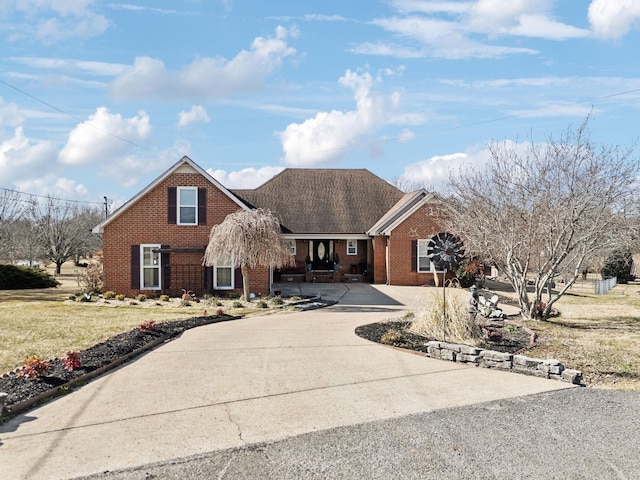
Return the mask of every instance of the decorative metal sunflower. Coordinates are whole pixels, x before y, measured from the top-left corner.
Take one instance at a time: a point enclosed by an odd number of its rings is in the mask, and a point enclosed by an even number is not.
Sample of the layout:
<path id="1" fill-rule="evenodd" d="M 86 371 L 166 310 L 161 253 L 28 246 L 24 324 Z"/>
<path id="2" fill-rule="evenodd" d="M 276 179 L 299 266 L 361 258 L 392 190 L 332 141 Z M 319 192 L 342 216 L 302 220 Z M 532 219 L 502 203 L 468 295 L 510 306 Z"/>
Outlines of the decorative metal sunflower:
<path id="1" fill-rule="evenodd" d="M 441 232 L 430 239 L 427 248 L 427 254 L 431 261 L 435 264 L 436 268 L 441 270 L 446 268 L 449 272 L 458 267 L 461 262 L 465 252 L 462 241 L 453 234 L 446 232 Z"/>

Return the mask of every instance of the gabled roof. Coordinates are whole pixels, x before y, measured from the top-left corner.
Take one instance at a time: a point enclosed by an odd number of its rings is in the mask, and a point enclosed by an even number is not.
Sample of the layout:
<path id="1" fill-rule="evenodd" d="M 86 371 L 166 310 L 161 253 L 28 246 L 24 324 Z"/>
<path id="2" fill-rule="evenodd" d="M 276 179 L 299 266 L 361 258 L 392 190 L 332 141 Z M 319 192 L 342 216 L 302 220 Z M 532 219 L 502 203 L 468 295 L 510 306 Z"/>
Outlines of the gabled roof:
<path id="1" fill-rule="evenodd" d="M 380 235 L 389 235 L 391 231 L 405 220 L 423 205 L 427 203 L 439 203 L 438 197 L 432 193 L 430 193 L 424 189 L 420 189 L 406 194 L 366 232 L 371 236 Z"/>
<path id="2" fill-rule="evenodd" d="M 158 177 L 151 183 L 133 197 L 99 224 L 91 230 L 94 233 L 103 233 L 104 227 L 110 223 L 116 218 L 126 211 L 142 197 L 169 176 L 179 170 L 188 170 L 201 175 L 226 195 L 241 208 L 247 209 L 247 206 L 216 180 L 187 156 L 183 156 L 182 158 Z"/>
<path id="3" fill-rule="evenodd" d="M 232 190 L 233 193 L 245 201 L 249 207 L 258 207 L 271 210 L 280 220 L 285 233 L 314 234 L 363 234 L 392 208 L 404 195 L 402 191 L 365 169 L 286 169 L 255 190 Z"/>

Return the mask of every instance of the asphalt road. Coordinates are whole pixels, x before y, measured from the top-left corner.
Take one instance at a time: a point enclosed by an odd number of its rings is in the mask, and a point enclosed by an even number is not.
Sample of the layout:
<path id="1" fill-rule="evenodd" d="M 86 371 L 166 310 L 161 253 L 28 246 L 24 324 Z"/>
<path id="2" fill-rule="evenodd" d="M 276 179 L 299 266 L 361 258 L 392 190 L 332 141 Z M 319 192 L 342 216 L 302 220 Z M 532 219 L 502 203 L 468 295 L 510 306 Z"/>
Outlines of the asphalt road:
<path id="1" fill-rule="evenodd" d="M 109 472 L 82 478 L 91 479 L 147 480 L 155 479 L 418 479 L 640 479 L 640 393 L 574 388 L 406 416 L 394 419 L 337 428 L 300 435 L 271 443 L 257 444 L 116 472 Z"/>

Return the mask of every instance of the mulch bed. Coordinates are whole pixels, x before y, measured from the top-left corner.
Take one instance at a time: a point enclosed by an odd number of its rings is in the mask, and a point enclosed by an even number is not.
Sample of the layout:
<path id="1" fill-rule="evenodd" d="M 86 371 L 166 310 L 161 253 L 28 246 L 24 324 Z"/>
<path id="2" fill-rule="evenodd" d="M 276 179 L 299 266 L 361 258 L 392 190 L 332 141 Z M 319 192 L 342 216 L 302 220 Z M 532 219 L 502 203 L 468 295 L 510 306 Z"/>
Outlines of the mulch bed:
<path id="1" fill-rule="evenodd" d="M 520 326 L 512 324 L 504 320 L 486 321 L 484 330 L 486 334 L 484 339 L 477 347 L 483 349 L 509 353 L 520 353 L 531 347 L 532 333 Z M 390 321 L 386 322 L 369 324 L 358 327 L 355 332 L 358 336 L 377 343 L 384 343 L 381 338 L 388 330 L 394 330 L 400 333 L 399 339 L 389 344 L 395 347 L 426 353 L 427 349 L 426 343 L 435 340 L 442 340 L 442 338 L 430 338 L 410 332 L 408 328 L 412 325 L 410 321 Z"/>
<path id="2" fill-rule="evenodd" d="M 175 338 L 188 329 L 208 324 L 231 320 L 237 317 L 222 315 L 218 316 L 194 317 L 189 319 L 166 322 L 156 324 L 152 330 L 144 330 L 137 328 L 110 338 L 105 341 L 79 352 L 80 367 L 71 371 L 65 369 L 62 359 L 48 360 L 49 368 L 45 375 L 34 379 L 28 379 L 19 375 L 19 369 L 0 376 L 0 391 L 8 394 L 5 403 L 5 419 L 32 406 L 32 404 L 58 394 L 64 394 L 69 389 L 64 386 L 89 379 L 119 365 L 156 344 Z"/>

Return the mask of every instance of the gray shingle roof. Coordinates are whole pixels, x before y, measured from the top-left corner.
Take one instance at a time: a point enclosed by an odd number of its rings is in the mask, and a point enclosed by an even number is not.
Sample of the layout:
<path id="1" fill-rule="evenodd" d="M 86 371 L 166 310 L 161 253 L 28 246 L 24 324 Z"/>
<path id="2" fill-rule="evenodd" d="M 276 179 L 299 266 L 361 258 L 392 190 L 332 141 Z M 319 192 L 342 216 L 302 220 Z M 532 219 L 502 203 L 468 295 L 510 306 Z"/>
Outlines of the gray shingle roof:
<path id="1" fill-rule="evenodd" d="M 333 234 L 364 234 L 397 203 L 405 195 L 402 191 L 365 169 L 286 169 L 255 190 L 230 190 L 251 207 L 269 209 L 280 218 L 286 233 Z"/>

